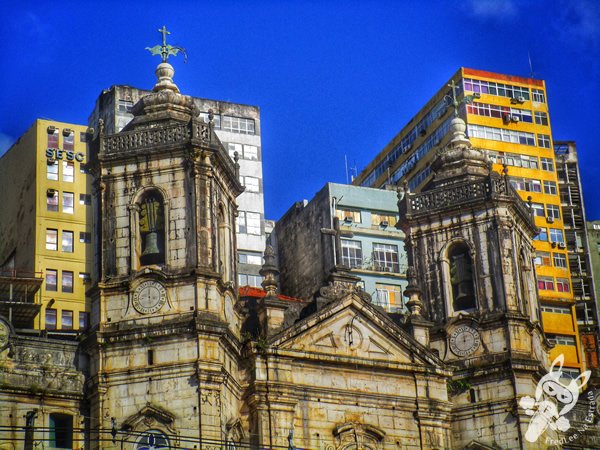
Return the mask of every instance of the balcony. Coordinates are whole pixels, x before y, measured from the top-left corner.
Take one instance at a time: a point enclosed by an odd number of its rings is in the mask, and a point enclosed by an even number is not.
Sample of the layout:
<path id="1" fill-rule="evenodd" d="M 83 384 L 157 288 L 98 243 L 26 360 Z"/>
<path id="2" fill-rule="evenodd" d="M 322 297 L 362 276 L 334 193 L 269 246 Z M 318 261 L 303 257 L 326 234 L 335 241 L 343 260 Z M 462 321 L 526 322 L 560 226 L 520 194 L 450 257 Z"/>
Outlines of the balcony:
<path id="1" fill-rule="evenodd" d="M 31 327 L 34 319 L 39 312 L 41 306 L 36 300 L 36 296 L 40 288 L 43 281 L 41 272 L 28 272 L 13 270 L 0 270 L 0 314 L 8 318 L 11 323 L 17 328 L 24 328 Z"/>

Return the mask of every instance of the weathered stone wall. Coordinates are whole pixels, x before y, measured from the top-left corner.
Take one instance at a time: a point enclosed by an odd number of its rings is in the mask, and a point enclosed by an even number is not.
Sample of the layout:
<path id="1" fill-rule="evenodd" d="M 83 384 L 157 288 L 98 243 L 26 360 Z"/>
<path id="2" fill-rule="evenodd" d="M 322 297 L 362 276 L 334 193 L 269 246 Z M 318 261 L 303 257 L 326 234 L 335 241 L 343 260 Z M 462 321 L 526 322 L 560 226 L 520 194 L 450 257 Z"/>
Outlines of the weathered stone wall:
<path id="1" fill-rule="evenodd" d="M 328 275 L 334 264 L 333 259 L 334 250 L 331 236 L 320 233 L 321 228 L 331 228 L 328 184 L 314 197 L 310 203 L 298 202 L 288 210 L 275 226 L 280 272 L 279 280 L 281 293 L 299 298 L 310 299 L 314 295 L 316 287 L 323 286 Z"/>

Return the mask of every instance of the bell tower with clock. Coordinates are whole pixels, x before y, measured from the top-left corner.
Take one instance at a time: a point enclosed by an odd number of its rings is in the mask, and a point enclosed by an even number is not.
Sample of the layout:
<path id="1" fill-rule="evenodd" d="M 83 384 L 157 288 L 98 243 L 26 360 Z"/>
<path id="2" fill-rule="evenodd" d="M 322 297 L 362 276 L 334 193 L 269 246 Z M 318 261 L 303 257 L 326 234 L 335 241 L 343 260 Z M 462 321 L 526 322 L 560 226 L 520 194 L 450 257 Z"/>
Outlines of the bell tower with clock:
<path id="1" fill-rule="evenodd" d="M 448 388 L 453 407 L 452 422 L 453 448 L 494 448 L 499 435 L 506 442 L 515 442 L 513 448 L 539 448 L 524 439 L 530 417 L 517 404 L 521 397 L 534 394 L 537 382 L 546 369 L 539 361 L 548 361 L 548 345 L 541 327 L 533 261 L 532 238 L 538 233 L 530 209 L 519 197 L 508 181 L 506 167 L 502 174 L 493 172 L 491 163 L 483 151 L 472 146 L 465 133 L 466 125 L 457 114 L 451 123 L 452 142 L 439 151 L 432 165 L 435 175 L 432 186 L 417 194 L 399 190 L 400 226 L 405 232 L 408 255 L 421 294 L 422 314 L 431 324 L 429 331 L 429 345 L 442 359 L 455 368 L 453 379 Z"/>
<path id="2" fill-rule="evenodd" d="M 202 120 L 192 98 L 181 94 L 173 81 L 174 68 L 166 61 L 183 49 L 166 44 L 167 31 L 164 26 L 160 31 L 163 36 L 162 44 L 148 50 L 163 59 L 156 69 L 157 80 L 152 93 L 142 98 L 133 108 L 134 119 L 119 133 L 106 136 L 101 123 L 94 144 L 94 160 L 97 250 L 98 258 L 94 286 L 89 292 L 92 298 L 92 331 L 84 344 L 92 364 L 89 379 L 91 430 L 99 436 L 91 436 L 91 442 L 103 442 L 109 429 L 115 440 L 143 447 L 151 441 L 173 446 L 182 443 L 168 441 L 185 437 L 197 442 L 202 439 L 222 439 L 228 423 L 239 415 L 240 393 L 237 370 L 239 358 L 239 317 L 235 306 L 235 237 L 236 197 L 242 192 L 237 163 L 231 159 L 214 132 L 212 119 L 207 123 Z"/>

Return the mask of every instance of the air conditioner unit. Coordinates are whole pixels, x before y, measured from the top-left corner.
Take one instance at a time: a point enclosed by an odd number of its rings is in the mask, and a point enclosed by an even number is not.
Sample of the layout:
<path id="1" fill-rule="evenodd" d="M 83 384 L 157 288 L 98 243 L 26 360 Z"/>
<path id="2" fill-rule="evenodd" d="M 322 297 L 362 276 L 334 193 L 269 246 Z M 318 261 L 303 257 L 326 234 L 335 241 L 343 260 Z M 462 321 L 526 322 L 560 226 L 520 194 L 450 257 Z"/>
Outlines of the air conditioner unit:
<path id="1" fill-rule="evenodd" d="M 554 223 L 554 217 L 551 216 L 547 216 L 546 219 L 548 223 Z"/>
<path id="2" fill-rule="evenodd" d="M 481 98 L 481 94 L 477 92 L 476 92 L 472 94 L 473 98 L 475 99 L 479 99 Z"/>
<path id="3" fill-rule="evenodd" d="M 424 128 L 420 130 L 419 133 L 420 136 L 425 136 L 426 132 L 426 128 L 425 130 Z"/>
<path id="4" fill-rule="evenodd" d="M 48 158 L 47 161 L 47 165 L 54 165 L 56 163 L 56 159 L 54 158 Z"/>
<path id="5" fill-rule="evenodd" d="M 513 115 L 512 114 L 511 119 L 513 122 L 518 122 L 516 123 L 520 122 L 520 117 L 517 115 Z"/>
<path id="6" fill-rule="evenodd" d="M 551 242 L 551 245 L 553 248 L 557 246 L 557 243 L 555 242 Z"/>
<path id="7" fill-rule="evenodd" d="M 511 119 L 511 115 L 507 113 L 505 114 L 503 114 L 503 122 L 506 124 L 510 123 Z"/>
<path id="8" fill-rule="evenodd" d="M 380 222 L 380 226 L 384 228 L 389 226 L 389 222 L 387 220 L 383 220 Z"/>
<path id="9" fill-rule="evenodd" d="M 558 246 L 560 249 L 564 249 L 566 248 L 566 244 L 564 243 L 559 243 Z"/>
<path id="10" fill-rule="evenodd" d="M 47 132 L 50 134 L 54 134 L 54 132 L 58 129 L 54 126 L 48 126 L 47 128 Z"/>
<path id="11" fill-rule="evenodd" d="M 54 189 L 47 189 L 47 193 L 46 191 L 47 197 L 54 197 L 56 195 L 57 191 Z"/>
<path id="12" fill-rule="evenodd" d="M 70 128 L 66 128 L 64 129 L 63 130 L 63 134 L 64 136 L 68 136 L 74 133 L 73 130 L 69 129 Z"/>
<path id="13" fill-rule="evenodd" d="M 513 104 L 517 104 L 517 103 L 521 104 L 525 102 L 525 98 L 522 96 L 511 97 L 511 103 Z"/>
<path id="14" fill-rule="evenodd" d="M 344 222 L 348 224 L 354 223 L 353 222 L 353 218 L 351 216 L 348 216 L 344 217 Z"/>

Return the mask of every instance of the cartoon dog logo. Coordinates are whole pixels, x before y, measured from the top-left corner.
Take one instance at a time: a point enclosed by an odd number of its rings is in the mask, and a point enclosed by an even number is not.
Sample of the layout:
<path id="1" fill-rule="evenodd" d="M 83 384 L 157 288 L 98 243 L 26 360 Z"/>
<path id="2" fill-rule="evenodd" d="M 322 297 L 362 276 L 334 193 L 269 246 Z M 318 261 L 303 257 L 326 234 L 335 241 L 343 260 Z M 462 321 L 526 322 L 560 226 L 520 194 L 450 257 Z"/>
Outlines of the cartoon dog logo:
<path id="1" fill-rule="evenodd" d="M 528 415 L 532 416 L 525 438 L 530 442 L 535 442 L 548 427 L 553 430 L 567 431 L 570 427 L 570 422 L 564 415 L 574 407 L 578 399 L 580 389 L 586 385 L 591 375 L 591 371 L 586 371 L 565 385 L 560 380 L 565 357 L 562 353 L 553 361 L 549 373 L 541 378 L 536 388 L 535 399 L 528 396 L 521 398 L 520 405 Z M 558 364 L 558 371 L 554 370 Z"/>

